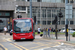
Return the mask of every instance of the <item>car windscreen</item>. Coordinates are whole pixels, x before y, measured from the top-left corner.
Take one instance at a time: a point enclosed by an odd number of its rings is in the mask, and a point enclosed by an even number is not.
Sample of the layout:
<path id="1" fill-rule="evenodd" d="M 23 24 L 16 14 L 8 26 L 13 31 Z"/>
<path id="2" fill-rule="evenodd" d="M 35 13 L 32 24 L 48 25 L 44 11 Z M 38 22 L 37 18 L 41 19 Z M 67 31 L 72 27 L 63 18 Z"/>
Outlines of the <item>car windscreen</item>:
<path id="1" fill-rule="evenodd" d="M 19 20 L 14 20 L 14 32 L 19 33 L 28 33 L 32 31 L 32 27 L 31 20 L 29 19 L 17 19 Z"/>
<path id="2" fill-rule="evenodd" d="M 60 29 L 63 30 L 65 30 L 65 28 Z"/>

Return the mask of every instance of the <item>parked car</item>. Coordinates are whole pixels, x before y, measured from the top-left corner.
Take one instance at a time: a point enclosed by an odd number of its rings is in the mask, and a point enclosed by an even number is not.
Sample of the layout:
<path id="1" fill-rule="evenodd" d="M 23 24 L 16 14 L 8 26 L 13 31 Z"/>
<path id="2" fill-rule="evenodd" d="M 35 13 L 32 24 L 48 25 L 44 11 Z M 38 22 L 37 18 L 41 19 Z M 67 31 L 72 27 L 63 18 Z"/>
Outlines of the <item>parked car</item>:
<path id="1" fill-rule="evenodd" d="M 68 27 L 68 32 L 72 33 L 75 32 L 71 27 Z M 65 33 L 66 30 L 64 26 L 60 31 L 61 32 Z"/>

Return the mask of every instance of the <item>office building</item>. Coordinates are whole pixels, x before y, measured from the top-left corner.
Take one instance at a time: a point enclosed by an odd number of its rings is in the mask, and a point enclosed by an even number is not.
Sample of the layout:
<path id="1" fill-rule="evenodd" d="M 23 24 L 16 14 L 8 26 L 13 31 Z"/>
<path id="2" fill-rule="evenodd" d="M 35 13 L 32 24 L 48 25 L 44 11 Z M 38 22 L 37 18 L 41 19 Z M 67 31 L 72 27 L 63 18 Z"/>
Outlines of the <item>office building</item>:
<path id="1" fill-rule="evenodd" d="M 61 18 L 61 21 L 59 17 L 58 16 L 58 21 L 60 20 L 60 22 L 58 22 L 58 27 L 58 29 L 62 29 L 60 28 L 65 27 L 65 0 L 32 0 L 32 19 L 35 15 L 37 19 L 36 26 L 35 24 L 36 28 L 35 26 L 36 30 L 38 27 L 41 27 L 41 29 L 46 28 L 50 28 L 51 27 L 55 28 L 55 24 L 52 22 L 55 18 L 55 15 L 59 16 L 58 15 L 58 14 L 61 8 L 62 15 L 63 13 L 63 18 Z M 17 18 L 18 13 L 19 14 L 22 15 L 22 18 L 30 18 L 30 2 L 29 1 L 31 0 L 0 0 L 0 20 L 3 20 L 3 23 L 0 23 L 0 29 L 3 29 L 4 26 L 7 26 L 12 23 L 12 19 Z M 75 29 L 75 0 L 68 0 L 68 3 L 73 5 L 72 15 L 72 19 L 69 19 L 68 22 L 69 27 L 73 27 L 71 28 Z M 10 27 L 9 25 L 8 29 Z"/>

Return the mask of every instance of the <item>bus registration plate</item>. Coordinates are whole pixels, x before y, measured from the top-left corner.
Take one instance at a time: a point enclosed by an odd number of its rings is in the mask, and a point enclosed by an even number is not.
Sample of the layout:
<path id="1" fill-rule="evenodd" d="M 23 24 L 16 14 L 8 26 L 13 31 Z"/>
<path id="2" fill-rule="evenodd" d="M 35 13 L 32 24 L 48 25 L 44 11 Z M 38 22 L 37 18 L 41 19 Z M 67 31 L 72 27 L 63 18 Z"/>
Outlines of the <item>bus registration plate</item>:
<path id="1" fill-rule="evenodd" d="M 26 38 L 21 38 L 22 40 Z"/>

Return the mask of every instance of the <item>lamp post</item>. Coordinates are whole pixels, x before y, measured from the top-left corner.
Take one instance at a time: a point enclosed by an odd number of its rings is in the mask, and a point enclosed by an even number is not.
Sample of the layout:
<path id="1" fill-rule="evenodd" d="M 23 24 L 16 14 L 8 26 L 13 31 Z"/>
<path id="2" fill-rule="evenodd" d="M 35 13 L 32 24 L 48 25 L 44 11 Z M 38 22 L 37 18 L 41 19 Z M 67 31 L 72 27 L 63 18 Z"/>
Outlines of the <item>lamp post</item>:
<path id="1" fill-rule="evenodd" d="M 66 17 L 66 6 L 68 2 L 68 0 L 65 0 L 65 22 L 66 34 L 65 32 L 66 37 L 66 41 L 68 41 L 68 19 Z"/>
<path id="2" fill-rule="evenodd" d="M 15 12 L 16 14 L 16 10 L 18 6 L 19 5 L 15 5 Z"/>
<path id="3" fill-rule="evenodd" d="M 41 0 L 40 1 L 40 29 L 41 27 Z"/>
<path id="4" fill-rule="evenodd" d="M 32 18 L 32 0 L 30 0 L 30 18 Z"/>

